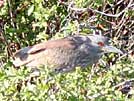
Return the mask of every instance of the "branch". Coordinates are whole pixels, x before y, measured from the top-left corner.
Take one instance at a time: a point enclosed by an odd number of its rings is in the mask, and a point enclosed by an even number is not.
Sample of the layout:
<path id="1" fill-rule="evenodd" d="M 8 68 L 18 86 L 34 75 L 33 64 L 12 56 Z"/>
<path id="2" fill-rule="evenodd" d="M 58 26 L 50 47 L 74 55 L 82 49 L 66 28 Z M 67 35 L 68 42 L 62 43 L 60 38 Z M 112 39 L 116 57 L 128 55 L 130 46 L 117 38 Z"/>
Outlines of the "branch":
<path id="1" fill-rule="evenodd" d="M 107 14 L 103 12 L 96 10 L 95 10 L 91 8 L 75 8 L 71 6 L 69 6 L 70 10 L 78 12 L 81 12 L 92 11 L 100 14 L 103 15 L 111 17 L 118 17 L 126 11 L 131 7 L 134 5 L 133 3 L 132 5 L 133 0 L 130 0 L 130 1 L 126 8 L 119 13 L 117 14 Z"/>
<path id="2" fill-rule="evenodd" d="M 114 86 L 115 89 L 125 84 L 127 84 L 131 82 L 134 82 L 134 78 L 132 78 L 132 79 L 124 81 Z"/>
<path id="3" fill-rule="evenodd" d="M 6 45 L 10 56 L 14 59 L 13 57 L 12 50 L 11 52 L 10 47 L 5 35 L 5 33 L 1 27 L 0 29 L 0 33 L 5 43 L 5 45 Z"/>

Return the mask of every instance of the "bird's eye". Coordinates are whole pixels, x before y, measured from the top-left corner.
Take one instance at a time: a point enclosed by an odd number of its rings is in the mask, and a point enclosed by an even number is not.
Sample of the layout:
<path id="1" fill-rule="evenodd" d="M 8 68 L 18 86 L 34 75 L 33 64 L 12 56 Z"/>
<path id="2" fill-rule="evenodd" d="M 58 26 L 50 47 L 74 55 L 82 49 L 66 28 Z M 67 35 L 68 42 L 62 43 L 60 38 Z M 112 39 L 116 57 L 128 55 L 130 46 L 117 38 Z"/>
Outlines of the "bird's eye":
<path id="1" fill-rule="evenodd" d="M 104 47 L 104 43 L 102 42 L 98 42 L 98 45 L 102 47 L 103 45 Z"/>

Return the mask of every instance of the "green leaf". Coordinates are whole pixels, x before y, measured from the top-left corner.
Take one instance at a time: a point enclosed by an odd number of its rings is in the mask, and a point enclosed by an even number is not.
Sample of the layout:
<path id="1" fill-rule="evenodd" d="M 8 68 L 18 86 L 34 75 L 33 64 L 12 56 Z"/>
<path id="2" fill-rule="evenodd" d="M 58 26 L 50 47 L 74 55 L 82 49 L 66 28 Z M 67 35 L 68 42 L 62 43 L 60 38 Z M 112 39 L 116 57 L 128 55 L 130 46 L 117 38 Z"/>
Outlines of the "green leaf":
<path id="1" fill-rule="evenodd" d="M 31 5 L 29 9 L 28 10 L 28 16 L 29 16 L 33 13 L 34 9 L 34 5 Z"/>

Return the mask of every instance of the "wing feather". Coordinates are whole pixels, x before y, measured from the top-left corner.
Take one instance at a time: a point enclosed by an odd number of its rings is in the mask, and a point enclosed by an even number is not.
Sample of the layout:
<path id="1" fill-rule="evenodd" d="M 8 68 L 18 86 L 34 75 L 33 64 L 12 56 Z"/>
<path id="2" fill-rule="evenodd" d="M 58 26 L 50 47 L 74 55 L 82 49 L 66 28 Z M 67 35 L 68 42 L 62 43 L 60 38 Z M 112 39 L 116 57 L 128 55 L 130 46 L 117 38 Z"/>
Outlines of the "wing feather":
<path id="1" fill-rule="evenodd" d="M 29 46 L 21 49 L 17 51 L 14 55 L 15 59 L 13 62 L 13 64 L 17 67 L 28 64 L 29 62 L 29 65 L 31 61 L 32 63 L 35 59 L 40 58 L 46 58 L 44 57 L 43 56 L 43 52 L 48 49 L 52 49 L 61 47 L 64 48 L 62 47 L 67 48 L 75 48 L 74 42 L 71 40 L 64 38 L 65 39 L 52 40 L 45 42 L 37 44 L 33 46 Z M 40 63 L 35 63 L 38 64 Z"/>

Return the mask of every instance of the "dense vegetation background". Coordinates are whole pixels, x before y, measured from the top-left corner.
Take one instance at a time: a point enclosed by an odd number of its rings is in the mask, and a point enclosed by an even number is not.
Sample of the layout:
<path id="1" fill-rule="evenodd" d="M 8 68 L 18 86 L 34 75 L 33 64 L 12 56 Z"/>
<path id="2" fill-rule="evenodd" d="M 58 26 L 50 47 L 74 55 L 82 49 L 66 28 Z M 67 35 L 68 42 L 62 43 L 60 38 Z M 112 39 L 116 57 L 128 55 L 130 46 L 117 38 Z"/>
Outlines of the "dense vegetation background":
<path id="1" fill-rule="evenodd" d="M 123 101 L 124 100 L 133 100 L 134 98 L 134 36 L 134 0 L 4 0 L 0 0 L 0 99 L 3 101 L 48 101 L 52 100 L 57 101 L 67 100 L 72 101 L 95 100 L 99 101 L 104 100 L 116 101 L 117 100 Z M 78 67 L 76 71 L 69 73 L 59 74 L 55 74 L 50 71 L 46 68 L 39 68 L 40 72 L 32 73 L 32 70 L 30 68 L 22 67 L 19 69 L 17 69 L 12 65 L 13 55 L 15 51 L 23 47 L 31 45 L 52 39 L 56 39 L 70 35 L 75 34 L 89 34 L 93 33 L 93 30 L 101 30 L 103 35 L 108 37 L 113 40 L 111 43 L 120 49 L 125 53 L 123 55 L 113 54 L 114 53 L 106 54 L 102 59 L 103 62 L 101 62 L 94 68 L 89 67 L 84 70 L 82 70 Z"/>

